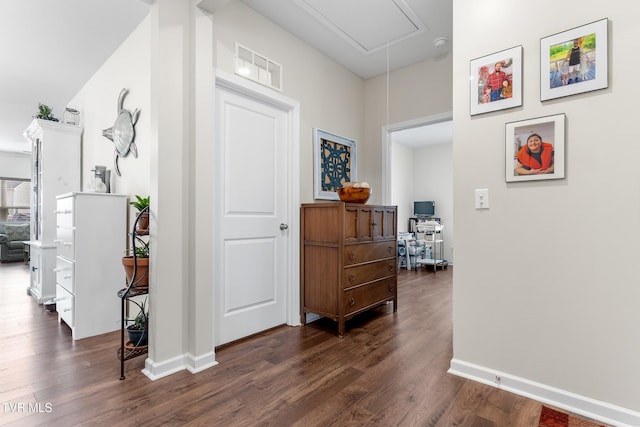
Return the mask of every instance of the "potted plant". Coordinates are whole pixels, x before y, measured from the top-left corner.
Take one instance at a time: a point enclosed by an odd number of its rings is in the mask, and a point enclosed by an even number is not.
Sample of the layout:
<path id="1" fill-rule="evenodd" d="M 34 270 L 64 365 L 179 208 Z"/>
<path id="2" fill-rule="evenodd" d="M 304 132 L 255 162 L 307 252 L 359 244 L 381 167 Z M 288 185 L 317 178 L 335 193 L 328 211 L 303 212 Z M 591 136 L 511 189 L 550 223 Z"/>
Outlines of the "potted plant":
<path id="1" fill-rule="evenodd" d="M 148 324 L 149 314 L 146 305 L 146 296 L 143 301 L 139 302 L 133 299 L 129 300 L 134 303 L 139 309 L 139 310 L 135 318 L 131 319 L 127 319 L 127 322 L 132 322 L 126 327 L 129 338 L 132 347 L 137 347 L 146 346 L 148 342 Z"/>
<path id="2" fill-rule="evenodd" d="M 149 269 L 149 242 L 145 241 L 139 236 L 135 236 L 134 245 L 132 249 L 132 254 L 124 256 L 122 259 L 122 263 L 126 272 L 127 284 L 133 284 L 132 288 L 139 290 L 144 290 L 148 289 Z M 135 278 L 134 275 L 134 268 L 135 270 Z"/>
<path id="3" fill-rule="evenodd" d="M 137 209 L 138 216 L 141 212 L 142 214 L 139 219 L 137 227 L 136 232 L 140 234 L 148 234 L 149 217 L 148 211 L 150 200 L 150 196 L 142 197 L 135 194 L 136 200 L 128 202 L 130 205 Z"/>
<path id="4" fill-rule="evenodd" d="M 58 122 L 59 120 L 53 116 L 52 108 L 44 104 L 40 103 L 39 102 L 38 109 L 38 114 L 33 117 L 40 119 Z"/>

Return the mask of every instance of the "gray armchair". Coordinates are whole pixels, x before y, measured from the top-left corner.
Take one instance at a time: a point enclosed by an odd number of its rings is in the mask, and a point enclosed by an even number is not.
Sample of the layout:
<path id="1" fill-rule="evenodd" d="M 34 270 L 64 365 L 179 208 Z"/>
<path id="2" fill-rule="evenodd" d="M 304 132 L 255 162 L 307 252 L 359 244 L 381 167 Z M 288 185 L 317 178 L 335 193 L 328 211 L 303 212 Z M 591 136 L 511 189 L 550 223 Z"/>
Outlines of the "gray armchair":
<path id="1" fill-rule="evenodd" d="M 24 259 L 24 241 L 28 241 L 30 237 L 30 223 L 22 223 L 4 222 L 0 224 L 0 262 L 23 261 Z"/>

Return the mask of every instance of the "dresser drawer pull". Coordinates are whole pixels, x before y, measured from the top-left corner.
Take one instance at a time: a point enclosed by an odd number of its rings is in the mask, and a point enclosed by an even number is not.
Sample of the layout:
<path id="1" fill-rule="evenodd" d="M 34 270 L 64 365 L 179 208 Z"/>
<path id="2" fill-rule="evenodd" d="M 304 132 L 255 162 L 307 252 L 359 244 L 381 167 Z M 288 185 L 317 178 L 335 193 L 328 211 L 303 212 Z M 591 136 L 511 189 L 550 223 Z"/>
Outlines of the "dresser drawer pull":
<path id="1" fill-rule="evenodd" d="M 354 282 L 355 278 L 355 276 L 356 275 L 353 274 L 349 275 L 349 280 L 350 282 Z"/>
<path id="2" fill-rule="evenodd" d="M 393 253 L 394 252 L 394 248 L 390 246 L 387 248 L 387 249 L 389 253 Z"/>
<path id="3" fill-rule="evenodd" d="M 390 272 L 393 272 L 395 270 L 395 266 L 393 265 L 389 265 L 388 268 Z"/>
<path id="4" fill-rule="evenodd" d="M 390 292 L 393 292 L 394 290 L 394 285 L 389 285 L 388 288 Z"/>
<path id="5" fill-rule="evenodd" d="M 356 254 L 354 252 L 350 252 L 349 255 L 349 260 L 353 261 L 356 257 Z"/>
<path id="6" fill-rule="evenodd" d="M 352 297 L 351 299 L 350 297 L 348 302 L 350 307 L 353 307 L 355 304 L 355 299 Z"/>

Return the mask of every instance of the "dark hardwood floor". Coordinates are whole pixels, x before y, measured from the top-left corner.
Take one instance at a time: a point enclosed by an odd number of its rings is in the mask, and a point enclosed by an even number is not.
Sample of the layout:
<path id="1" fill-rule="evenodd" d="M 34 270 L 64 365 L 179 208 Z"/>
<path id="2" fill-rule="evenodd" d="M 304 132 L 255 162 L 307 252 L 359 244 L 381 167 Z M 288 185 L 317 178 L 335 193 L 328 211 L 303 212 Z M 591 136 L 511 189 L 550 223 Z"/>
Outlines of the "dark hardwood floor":
<path id="1" fill-rule="evenodd" d="M 323 319 L 303 327 L 279 327 L 218 349 L 216 355 L 219 365 L 195 375 L 185 371 L 152 382 L 140 372 L 144 365 L 144 356 L 126 362 L 126 380 L 119 381 L 119 362 L 116 356 L 120 333 L 116 332 L 73 342 L 67 325 L 57 323 L 57 314 L 47 312 L 27 295 L 28 266 L 18 263 L 0 265 L 0 362 L 0 425 L 32 426 L 118 425 L 291 426 L 538 426 L 540 403 L 445 373 L 452 357 L 452 267 L 434 274 L 426 271 L 401 271 L 399 278 L 399 309 L 394 315 L 390 303 L 349 321 L 345 339 L 336 338 L 337 324 Z"/>

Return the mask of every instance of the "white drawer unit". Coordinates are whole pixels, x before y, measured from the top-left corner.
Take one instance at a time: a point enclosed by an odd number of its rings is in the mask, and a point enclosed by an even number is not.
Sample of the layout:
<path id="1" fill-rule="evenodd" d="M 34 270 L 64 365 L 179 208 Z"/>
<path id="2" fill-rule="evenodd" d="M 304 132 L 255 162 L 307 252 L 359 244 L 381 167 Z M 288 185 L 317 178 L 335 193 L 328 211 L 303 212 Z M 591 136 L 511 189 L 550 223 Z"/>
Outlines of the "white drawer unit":
<path id="1" fill-rule="evenodd" d="M 56 245 L 57 251 L 57 256 L 62 256 L 68 259 L 74 259 L 74 230 L 70 228 L 59 227 L 57 229 L 57 238 L 53 241 Z"/>
<path id="2" fill-rule="evenodd" d="M 57 286 L 61 286 L 69 292 L 74 294 L 74 280 L 73 276 L 74 262 L 67 259 L 61 256 L 57 256 L 56 261 L 56 280 Z"/>
<path id="3" fill-rule="evenodd" d="M 66 323 L 71 328 L 73 339 L 76 340 L 109 332 L 120 329 L 120 300 L 117 296 L 117 292 L 124 287 L 126 281 L 121 259 L 125 252 L 127 237 L 126 225 L 128 208 L 126 195 L 98 193 L 68 193 L 57 196 L 56 216 L 57 220 L 57 233 L 55 242 L 57 248 L 56 269 L 56 305 L 59 321 Z"/>
<path id="4" fill-rule="evenodd" d="M 56 212 L 56 221 L 57 227 L 65 227 L 69 228 L 73 227 L 73 202 L 72 197 L 67 199 L 59 199 L 57 205 Z"/>
<path id="5" fill-rule="evenodd" d="M 74 298 L 73 294 L 69 292 L 58 284 L 56 287 L 56 310 L 58 313 L 59 321 L 63 321 L 73 329 L 74 323 Z"/>

